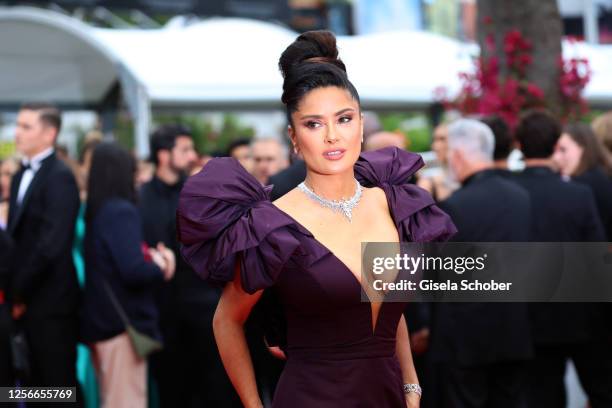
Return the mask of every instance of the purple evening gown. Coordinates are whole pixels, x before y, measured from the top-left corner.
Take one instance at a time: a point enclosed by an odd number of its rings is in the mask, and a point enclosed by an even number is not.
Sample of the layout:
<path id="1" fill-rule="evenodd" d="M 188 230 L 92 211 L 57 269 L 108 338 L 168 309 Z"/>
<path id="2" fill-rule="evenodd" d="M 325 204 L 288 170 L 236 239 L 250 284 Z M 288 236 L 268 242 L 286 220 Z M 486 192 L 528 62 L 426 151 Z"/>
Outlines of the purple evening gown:
<path id="1" fill-rule="evenodd" d="M 383 303 L 373 332 L 370 303 L 361 301 L 361 287 L 351 271 L 305 228 L 269 201 L 270 188 L 261 186 L 234 158 L 218 158 L 210 161 L 200 173 L 190 178 L 183 189 L 177 214 L 180 239 L 183 244 L 183 255 L 198 274 L 210 281 L 222 284 L 233 279 L 235 262 L 239 258 L 243 288 L 248 294 L 274 285 L 283 306 L 287 324 L 287 362 L 274 396 L 273 408 L 310 408 L 395 408 L 405 407 L 402 376 L 395 352 L 396 331 L 405 303 Z M 456 230 L 449 217 L 436 206 L 429 194 L 406 181 L 424 164 L 419 155 L 393 148 L 385 148 L 377 151 L 362 153 L 355 166 L 355 176 L 364 187 L 378 186 L 385 191 L 392 216 L 402 241 L 446 241 Z"/>

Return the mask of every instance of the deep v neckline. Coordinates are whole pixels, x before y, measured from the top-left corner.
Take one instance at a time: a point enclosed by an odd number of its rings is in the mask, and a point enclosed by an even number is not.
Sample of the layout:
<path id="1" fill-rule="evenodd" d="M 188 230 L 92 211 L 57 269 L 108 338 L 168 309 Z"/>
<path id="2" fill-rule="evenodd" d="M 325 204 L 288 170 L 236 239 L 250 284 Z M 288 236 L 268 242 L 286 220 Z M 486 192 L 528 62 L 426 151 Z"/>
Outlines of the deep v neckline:
<path id="1" fill-rule="evenodd" d="M 365 291 L 361 281 L 347 264 L 341 259 L 326 245 L 315 237 L 313 233 L 306 227 L 292 216 L 273 203 L 270 203 L 282 214 L 288 218 L 300 229 L 308 236 L 321 248 L 339 263 L 352 278 L 355 283 L 359 286 L 361 292 L 360 297 Z M 374 310 L 372 306 L 372 302 L 368 301 L 370 312 L 370 327 L 371 335 L 374 336 L 378 327 L 378 324 L 383 307 L 385 303 L 383 294 L 383 300 L 377 314 L 374 320 Z M 393 222 L 397 230 L 397 225 L 393 216 L 387 194 L 384 190 L 390 215 Z"/>

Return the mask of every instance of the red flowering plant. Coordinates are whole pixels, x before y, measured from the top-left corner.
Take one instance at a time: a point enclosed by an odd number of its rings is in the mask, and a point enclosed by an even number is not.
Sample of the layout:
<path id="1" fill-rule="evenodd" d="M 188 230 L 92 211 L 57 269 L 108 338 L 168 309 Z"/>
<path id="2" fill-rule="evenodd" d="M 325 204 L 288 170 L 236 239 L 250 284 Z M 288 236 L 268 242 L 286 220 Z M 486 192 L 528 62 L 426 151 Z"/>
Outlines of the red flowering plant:
<path id="1" fill-rule="evenodd" d="M 476 59 L 474 73 L 463 72 L 459 74 L 461 88 L 458 96 L 449 101 L 443 88 L 436 90 L 436 98 L 442 102 L 447 109 L 457 110 L 465 115 L 500 115 L 512 128 L 516 125 L 522 112 L 529 109 L 544 107 L 546 105 L 544 93 L 536 84 L 528 80 L 527 73 L 530 66 L 533 62 L 532 45 L 518 30 L 512 30 L 506 34 L 503 40 L 503 47 L 505 70 L 500 69 L 500 59 L 496 54 L 494 35 L 490 34 L 485 38 L 485 51 Z M 582 91 L 590 79 L 589 63 L 584 59 L 574 59 L 564 60 L 560 58 L 560 72 L 561 114 L 564 119 L 575 119 L 587 112 L 587 106 L 582 96 Z"/>
<path id="2" fill-rule="evenodd" d="M 577 121 L 588 112 L 588 105 L 582 96 L 582 92 L 588 83 L 591 77 L 591 70 L 587 59 L 581 58 L 571 58 L 566 60 L 559 58 L 560 75 L 561 109 L 561 115 L 564 120 L 571 121 Z"/>

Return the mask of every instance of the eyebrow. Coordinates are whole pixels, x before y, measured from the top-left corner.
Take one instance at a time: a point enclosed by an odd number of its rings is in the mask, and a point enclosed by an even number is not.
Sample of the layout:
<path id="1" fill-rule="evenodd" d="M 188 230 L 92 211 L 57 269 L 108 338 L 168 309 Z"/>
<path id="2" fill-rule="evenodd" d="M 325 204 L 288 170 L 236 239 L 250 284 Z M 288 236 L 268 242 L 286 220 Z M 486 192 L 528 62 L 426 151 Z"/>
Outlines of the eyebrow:
<path id="1" fill-rule="evenodd" d="M 299 118 L 302 120 L 308 118 L 312 118 L 319 119 L 323 117 L 323 115 L 312 114 L 314 115 L 305 115 Z M 346 108 L 336 112 L 334 116 L 338 116 L 349 111 L 354 111 L 354 109 L 352 108 Z"/>

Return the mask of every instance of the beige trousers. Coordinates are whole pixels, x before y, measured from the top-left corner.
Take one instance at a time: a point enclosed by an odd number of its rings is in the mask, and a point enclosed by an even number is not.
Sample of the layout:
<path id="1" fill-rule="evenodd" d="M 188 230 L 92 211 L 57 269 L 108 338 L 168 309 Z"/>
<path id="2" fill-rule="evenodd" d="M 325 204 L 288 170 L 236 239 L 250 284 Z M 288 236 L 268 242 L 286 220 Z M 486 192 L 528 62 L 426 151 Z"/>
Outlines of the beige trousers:
<path id="1" fill-rule="evenodd" d="M 96 370 L 100 388 L 101 404 L 102 408 L 147 408 L 147 367 L 146 360 L 141 359 L 135 352 L 126 332 L 107 340 L 91 344 L 93 362 Z"/>

